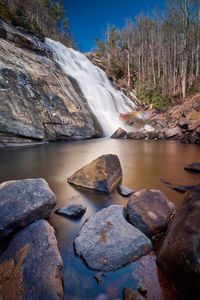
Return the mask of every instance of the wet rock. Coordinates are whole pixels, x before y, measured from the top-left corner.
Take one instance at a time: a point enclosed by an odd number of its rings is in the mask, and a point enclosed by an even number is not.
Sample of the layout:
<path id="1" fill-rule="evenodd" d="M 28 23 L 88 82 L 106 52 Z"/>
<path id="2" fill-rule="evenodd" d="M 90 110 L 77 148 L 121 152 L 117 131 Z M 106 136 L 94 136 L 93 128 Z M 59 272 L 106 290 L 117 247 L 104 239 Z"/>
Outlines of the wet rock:
<path id="1" fill-rule="evenodd" d="M 66 180 L 70 183 L 83 187 L 97 190 L 109 193 L 118 185 L 122 177 L 122 171 L 119 159 L 116 155 L 110 154 L 106 154 L 108 155 L 103 155 L 99 157 L 77 171 L 71 176 Z"/>
<path id="2" fill-rule="evenodd" d="M 162 245 L 157 259 L 157 263 L 163 273 L 169 280 L 174 282 L 175 286 L 180 290 L 186 299 L 200 299 L 200 246 L 199 248 L 200 240 L 200 183 L 196 188 L 186 194 L 182 204 L 175 216 L 172 223 L 169 228 Z"/>
<path id="3" fill-rule="evenodd" d="M 134 132 L 132 131 L 127 133 L 127 138 L 130 139 L 136 140 L 145 139 L 146 137 L 145 133 L 141 131 L 136 131 Z"/>
<path id="4" fill-rule="evenodd" d="M 200 162 L 194 162 L 184 167 L 185 170 L 193 172 L 200 172 Z"/>
<path id="5" fill-rule="evenodd" d="M 146 134 L 146 138 L 150 140 L 154 140 L 158 139 L 159 135 L 159 132 L 157 131 L 147 131 Z"/>
<path id="6" fill-rule="evenodd" d="M 127 287 L 125 287 L 123 291 L 123 300 L 142 300 L 147 299 L 145 298 L 136 291 L 131 289 Z"/>
<path id="7" fill-rule="evenodd" d="M 125 197 L 128 197 L 134 193 L 134 191 L 125 187 L 121 185 L 119 185 L 117 189 L 118 189 L 119 194 Z"/>
<path id="8" fill-rule="evenodd" d="M 6 236 L 15 230 L 24 227 L 38 219 L 45 218 L 49 215 L 56 204 L 56 197 L 49 187 L 47 182 L 41 178 L 36 179 L 32 179 L 16 180 L 4 182 L 0 184 L 0 237 Z"/>
<path id="9" fill-rule="evenodd" d="M 39 220 L 18 232 L 12 239 L 8 248 L 0 257 L 0 273 L 6 267 L 6 272 L 1 274 L 0 279 L 0 294 L 3 299 L 22 299 L 26 300 L 33 299 L 38 299 L 59 300 L 64 298 L 64 293 L 62 281 L 62 275 L 61 271 L 62 265 L 62 260 L 58 248 L 54 230 L 46 220 Z"/>
<path id="10" fill-rule="evenodd" d="M 129 222 L 149 237 L 151 237 L 156 234 L 165 230 L 172 212 L 175 208 L 174 204 L 168 200 L 164 193 L 158 190 L 148 190 L 144 189 L 144 190 L 138 192 L 132 195 L 130 199 L 127 204 L 127 217 Z"/>
<path id="11" fill-rule="evenodd" d="M 112 205 L 107 208 L 103 209 L 88 219 L 88 221 L 84 224 L 74 242 L 76 253 L 83 258 L 83 259 L 91 269 L 105 271 L 111 271 L 121 267 L 126 264 L 136 260 L 140 257 L 151 251 L 152 247 L 151 241 L 140 231 L 125 220 L 125 211 L 123 206 L 116 205 Z"/>
<path id="12" fill-rule="evenodd" d="M 65 216 L 77 218 L 82 216 L 85 212 L 86 211 L 86 207 L 82 206 L 84 205 L 78 204 L 73 204 L 75 205 L 70 205 L 62 208 L 56 211 L 57 214 L 63 215 Z"/>
<path id="13" fill-rule="evenodd" d="M 127 132 L 121 128 L 119 127 L 113 134 L 111 137 L 112 138 L 126 138 L 127 136 Z"/>
<path id="14" fill-rule="evenodd" d="M 172 187 L 173 189 L 179 192 L 184 193 L 195 188 L 196 186 L 193 185 L 189 186 L 185 186 L 182 185 L 178 186 Z"/>
<path id="15" fill-rule="evenodd" d="M 165 136 L 168 138 L 170 138 L 180 134 L 181 132 L 180 128 L 177 126 L 178 127 L 171 128 L 166 130 L 165 132 Z"/>

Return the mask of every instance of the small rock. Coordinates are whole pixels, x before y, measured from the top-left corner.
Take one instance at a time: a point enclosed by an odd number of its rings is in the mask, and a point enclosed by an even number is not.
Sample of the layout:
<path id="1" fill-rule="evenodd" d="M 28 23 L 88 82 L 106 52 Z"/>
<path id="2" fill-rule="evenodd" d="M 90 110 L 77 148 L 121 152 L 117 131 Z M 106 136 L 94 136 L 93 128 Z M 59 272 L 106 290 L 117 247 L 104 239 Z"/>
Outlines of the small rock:
<path id="1" fill-rule="evenodd" d="M 119 185 L 117 189 L 118 189 L 119 194 L 125 197 L 127 197 L 133 194 L 134 192 L 134 191 L 125 187 L 121 185 Z"/>
<path id="2" fill-rule="evenodd" d="M 99 190 L 105 192 L 110 193 L 119 183 L 122 177 L 122 171 L 119 159 L 116 155 L 110 154 L 106 154 L 108 155 L 103 155 L 99 157 L 77 171 L 71 176 L 67 179 L 69 183 L 83 187 L 91 189 Z"/>
<path id="3" fill-rule="evenodd" d="M 193 172 L 200 172 L 200 162 L 194 162 L 184 167 L 185 170 Z"/>
<path id="4" fill-rule="evenodd" d="M 51 213 L 53 209 L 56 204 L 56 197 L 49 187 L 48 183 L 42 178 L 36 178 L 38 179 L 33 179 L 15 180 L 4 182 L 0 184 L 0 238 L 6 236 L 15 230 L 24 227 L 29 224 L 39 219 L 45 218 Z"/>
<path id="5" fill-rule="evenodd" d="M 140 293 L 141 294 L 144 296 L 147 294 L 147 290 L 144 285 L 141 279 L 141 277 L 137 285 L 138 290 Z"/>
<path id="6" fill-rule="evenodd" d="M 126 221 L 125 216 L 125 211 L 124 206 L 116 205 L 112 205 L 107 208 L 101 210 L 94 215 L 90 217 L 82 227 L 74 242 L 76 253 L 83 258 L 83 259 L 91 269 L 105 271 L 111 271 L 121 267 L 128 263 L 136 260 L 140 257 L 151 251 L 152 247 L 151 241 L 139 230 Z"/>
<path id="7" fill-rule="evenodd" d="M 191 190 L 195 188 L 196 186 L 193 185 L 189 186 L 183 186 L 182 185 L 178 186 L 172 187 L 173 189 L 179 192 L 184 193 L 188 191 L 189 190 Z"/>
<path id="8" fill-rule="evenodd" d="M 126 138 L 127 136 L 127 132 L 123 129 L 119 127 L 113 134 L 111 137 L 112 138 Z"/>
<path id="9" fill-rule="evenodd" d="M 35 299 L 59 300 L 64 298 L 64 294 L 61 269 L 63 264 L 57 245 L 54 229 L 46 220 L 40 220 L 35 222 L 18 232 L 12 239 L 8 248 L 0 257 L 0 299 L 22 299 L 26 300 Z M 4 268 L 6 268 L 5 272 L 3 273 Z"/>
<path id="10" fill-rule="evenodd" d="M 138 292 L 127 287 L 125 287 L 123 291 L 123 300 L 142 300 L 147 299 L 145 298 L 138 293 Z"/>
<path id="11" fill-rule="evenodd" d="M 82 206 L 84 205 L 79 204 L 76 204 L 72 205 L 66 206 L 62 208 L 57 210 L 56 213 L 59 214 L 66 216 L 77 218 L 82 216 L 85 212 L 86 211 L 86 207 Z"/>
<path id="12" fill-rule="evenodd" d="M 103 279 L 101 278 L 99 273 L 98 273 L 94 275 L 94 277 L 96 280 L 98 284 L 99 284 L 103 283 Z"/>
<path id="13" fill-rule="evenodd" d="M 127 217 L 129 222 L 149 237 L 151 237 L 155 234 L 164 231 L 168 223 L 168 221 L 172 212 L 175 208 L 174 204 L 168 200 L 164 193 L 158 190 L 148 190 L 144 189 L 144 190 L 138 192 L 132 195 L 130 199 L 127 204 Z"/>
<path id="14" fill-rule="evenodd" d="M 130 139 L 137 140 L 144 139 L 146 138 L 146 134 L 144 132 L 140 131 L 136 131 L 134 132 L 128 132 L 127 134 L 127 138 Z"/>

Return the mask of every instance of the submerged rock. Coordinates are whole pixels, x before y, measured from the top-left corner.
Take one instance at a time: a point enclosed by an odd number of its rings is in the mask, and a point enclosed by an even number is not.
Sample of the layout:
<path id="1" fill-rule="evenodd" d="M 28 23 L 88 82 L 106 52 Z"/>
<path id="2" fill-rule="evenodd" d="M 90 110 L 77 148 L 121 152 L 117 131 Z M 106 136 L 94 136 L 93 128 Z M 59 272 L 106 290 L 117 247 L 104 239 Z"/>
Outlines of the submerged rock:
<path id="1" fill-rule="evenodd" d="M 172 212 L 175 208 L 174 204 L 168 200 L 165 194 L 158 190 L 148 190 L 144 189 L 144 190 L 138 192 L 132 195 L 127 205 L 127 217 L 130 223 L 136 227 L 149 237 L 151 237 L 157 233 L 164 231 L 168 223 L 169 218 Z"/>
<path id="2" fill-rule="evenodd" d="M 108 155 L 103 155 L 99 157 L 77 171 L 71 176 L 67 179 L 69 183 L 83 187 L 97 190 L 110 193 L 119 183 L 122 177 L 122 171 L 119 159 L 116 155 L 110 154 L 106 154 Z"/>
<path id="3" fill-rule="evenodd" d="M 193 172 L 200 172 L 200 162 L 194 162 L 184 167 L 185 170 Z"/>
<path id="4" fill-rule="evenodd" d="M 176 287 L 183 293 L 186 299 L 200 299 L 200 246 L 199 248 L 200 242 L 200 184 L 194 189 L 187 193 L 180 208 L 177 212 L 169 228 L 160 250 L 157 260 L 157 263 L 163 273 L 169 280 L 174 282 Z"/>
<path id="5" fill-rule="evenodd" d="M 49 187 L 48 183 L 42 178 L 38 178 L 36 179 L 32 179 L 16 180 L 4 182 L 0 184 L 0 237 L 6 236 L 15 230 L 24 227 L 38 219 L 45 218 L 49 215 L 56 204 L 56 197 Z"/>
<path id="6" fill-rule="evenodd" d="M 8 248 L 0 257 L 0 294 L 3 299 L 22 299 L 26 300 L 35 299 L 59 300 L 64 298 L 64 294 L 61 269 L 63 263 L 58 248 L 53 227 L 45 220 L 39 220 L 20 231 L 13 237 Z"/>
<path id="7" fill-rule="evenodd" d="M 107 208 L 103 209 L 88 219 L 88 221 L 84 224 L 74 242 L 76 253 L 84 259 L 84 260 L 91 269 L 105 271 L 111 271 L 121 267 L 128 263 L 136 260 L 147 253 L 152 250 L 152 245 L 150 240 L 140 231 L 126 221 L 124 207 L 119 205 L 112 205 Z"/>
<path id="8" fill-rule="evenodd" d="M 119 194 L 125 197 L 128 197 L 134 193 L 134 191 L 125 187 L 121 185 L 120 186 L 119 184 L 118 189 Z"/>
<path id="9" fill-rule="evenodd" d="M 123 300 L 142 300 L 147 299 L 145 298 L 136 291 L 131 289 L 127 287 L 125 287 L 123 291 Z"/>
<path id="10" fill-rule="evenodd" d="M 86 211 L 86 207 L 82 206 L 84 205 L 78 204 L 74 204 L 72 205 L 66 206 L 62 208 L 57 210 L 56 213 L 59 214 L 66 216 L 71 217 L 77 218 L 82 216 L 85 212 Z"/>

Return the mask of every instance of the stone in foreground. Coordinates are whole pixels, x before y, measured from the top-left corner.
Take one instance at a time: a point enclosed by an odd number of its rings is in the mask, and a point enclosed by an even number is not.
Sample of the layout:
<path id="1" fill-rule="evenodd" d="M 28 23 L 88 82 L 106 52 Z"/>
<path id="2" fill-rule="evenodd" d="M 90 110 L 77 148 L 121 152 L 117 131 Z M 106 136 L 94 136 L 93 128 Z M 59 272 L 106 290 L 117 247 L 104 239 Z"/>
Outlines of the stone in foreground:
<path id="1" fill-rule="evenodd" d="M 200 162 L 194 162 L 190 164 L 183 168 L 185 169 L 185 170 L 193 172 L 200 172 Z"/>
<path id="2" fill-rule="evenodd" d="M 81 217 L 85 212 L 86 211 L 86 207 L 82 206 L 84 205 L 79 204 L 76 204 L 72 205 L 66 206 L 56 211 L 56 213 L 62 215 L 75 218 Z"/>
<path id="3" fill-rule="evenodd" d="M 83 259 L 91 269 L 105 271 L 112 271 L 138 259 L 140 257 L 152 250 L 152 245 L 150 240 L 140 231 L 126 221 L 125 209 L 124 206 L 116 205 L 112 205 L 107 208 L 103 209 L 88 219 L 88 220 L 83 226 L 75 241 L 75 249 L 77 254 L 83 258 Z"/>
<path id="4" fill-rule="evenodd" d="M 128 197 L 134 193 L 134 191 L 125 187 L 121 185 L 120 186 L 119 184 L 118 189 L 119 194 L 125 197 Z"/>
<path id="5" fill-rule="evenodd" d="M 45 218 L 49 215 L 56 204 L 56 197 L 49 187 L 48 183 L 42 178 L 35 179 L 29 179 L 8 181 L 0 184 L 0 238 L 8 235 L 15 230 L 24 227 L 38 219 Z"/>
<path id="6" fill-rule="evenodd" d="M 144 190 L 138 192 L 131 196 L 130 200 L 128 201 L 127 208 L 127 217 L 130 223 L 140 230 L 149 237 L 151 237 L 157 233 L 164 231 L 168 223 L 170 216 L 172 212 L 176 208 L 174 204 L 168 200 L 164 193 L 158 190 L 148 190 L 144 189 Z"/>
<path id="7" fill-rule="evenodd" d="M 39 220 L 20 231 L 13 237 L 8 248 L 0 257 L 0 294 L 3 298 L 1 299 L 22 299 L 27 300 L 32 299 L 59 300 L 64 298 L 61 269 L 63 263 L 58 248 L 53 227 L 45 220 Z"/>
<path id="8" fill-rule="evenodd" d="M 69 183 L 83 187 L 97 190 L 109 193 L 118 185 L 122 177 L 122 171 L 119 159 L 116 155 L 109 154 L 107 155 L 103 155 L 94 160 L 90 163 L 80 169 L 67 179 Z"/>
<path id="9" fill-rule="evenodd" d="M 177 212 L 171 225 L 168 230 L 157 259 L 157 263 L 163 273 L 169 280 L 174 282 L 175 286 L 183 293 L 186 299 L 200 299 L 200 223 L 200 184 L 194 189 L 187 193 L 180 208 Z"/>

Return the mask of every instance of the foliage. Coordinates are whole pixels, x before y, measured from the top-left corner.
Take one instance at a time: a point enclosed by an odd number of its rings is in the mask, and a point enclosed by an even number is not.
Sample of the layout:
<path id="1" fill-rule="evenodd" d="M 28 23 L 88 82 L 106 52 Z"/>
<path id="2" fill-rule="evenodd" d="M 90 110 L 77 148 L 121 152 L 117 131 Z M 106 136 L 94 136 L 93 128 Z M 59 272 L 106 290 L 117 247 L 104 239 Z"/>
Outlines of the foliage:
<path id="1" fill-rule="evenodd" d="M 159 86 L 158 86 L 154 88 L 151 87 L 150 83 L 146 84 L 139 83 L 137 86 L 137 96 L 140 101 L 148 105 L 152 104 L 152 106 L 156 109 L 162 110 L 166 110 L 170 104 L 168 99 L 165 98 L 162 94 L 162 92 Z"/>
<path id="2" fill-rule="evenodd" d="M 192 85 L 187 89 L 186 93 L 187 95 L 191 95 L 192 94 L 200 91 L 199 87 L 193 84 L 194 85 Z"/>
<path id="3" fill-rule="evenodd" d="M 119 64 L 113 59 L 112 58 L 111 63 L 110 69 L 113 74 L 114 74 L 117 79 L 121 79 L 124 75 L 124 71 L 122 66 Z"/>
<path id="4" fill-rule="evenodd" d="M 0 4 L 0 18 L 4 19 L 5 21 L 9 21 L 11 18 L 10 12 L 9 11 L 5 5 L 1 3 Z"/>

